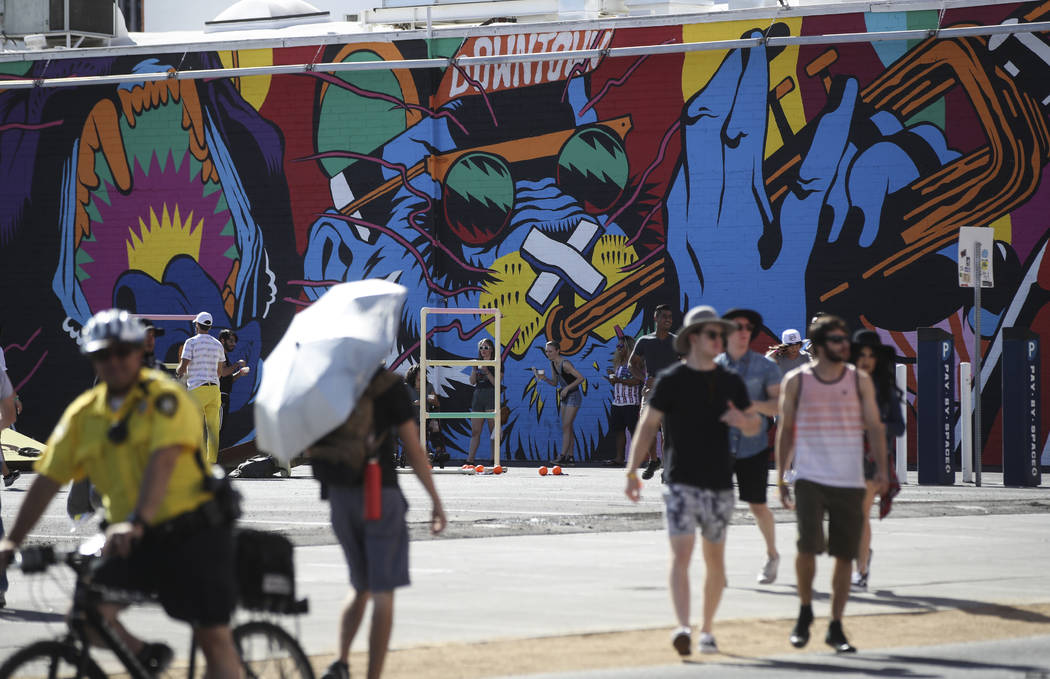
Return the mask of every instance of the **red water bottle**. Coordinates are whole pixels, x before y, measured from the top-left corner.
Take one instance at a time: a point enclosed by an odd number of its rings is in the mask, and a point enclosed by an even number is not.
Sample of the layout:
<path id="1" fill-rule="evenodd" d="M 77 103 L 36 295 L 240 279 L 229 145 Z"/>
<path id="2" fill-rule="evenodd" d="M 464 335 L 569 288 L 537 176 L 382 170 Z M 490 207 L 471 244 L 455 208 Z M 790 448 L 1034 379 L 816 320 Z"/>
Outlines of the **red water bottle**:
<path id="1" fill-rule="evenodd" d="M 364 518 L 368 521 L 376 521 L 381 518 L 382 510 L 382 473 L 377 459 L 373 457 L 367 461 L 364 473 Z"/>

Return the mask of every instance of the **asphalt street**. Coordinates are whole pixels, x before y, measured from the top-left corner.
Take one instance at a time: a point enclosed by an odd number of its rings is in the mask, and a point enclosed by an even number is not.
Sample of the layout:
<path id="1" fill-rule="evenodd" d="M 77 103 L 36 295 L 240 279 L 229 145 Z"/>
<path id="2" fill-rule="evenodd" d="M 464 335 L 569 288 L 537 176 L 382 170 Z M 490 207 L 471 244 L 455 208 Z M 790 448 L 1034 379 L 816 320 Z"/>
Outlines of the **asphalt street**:
<path id="1" fill-rule="evenodd" d="M 393 649 L 672 627 L 673 619 L 666 589 L 667 543 L 662 527 L 659 482 L 647 482 L 638 506 L 624 499 L 622 471 L 576 467 L 561 477 L 540 477 L 534 469 L 514 468 L 503 477 L 441 473 L 436 480 L 452 522 L 446 538 L 414 540 L 411 557 L 413 586 L 399 591 Z M 1050 602 L 1050 495 L 1046 488 L 1003 489 L 1000 475 L 984 474 L 984 486 L 905 486 L 889 519 L 873 522 L 875 552 L 870 592 L 852 596 L 846 616 L 961 610 L 983 603 L 1007 607 Z M 334 622 L 349 587 L 345 564 L 328 526 L 327 510 L 307 469 L 299 467 L 291 479 L 244 480 L 236 482 L 245 497 L 245 524 L 287 533 L 297 543 L 298 593 L 309 598 L 312 612 L 298 620 L 286 620 L 311 655 L 331 654 L 335 645 Z M 665 673 L 663 667 L 557 675 L 566 677 L 707 676 L 762 676 L 866 673 L 875 665 L 893 670 L 875 672 L 881 676 L 1038 676 L 1050 666 L 1045 641 L 999 640 L 982 653 L 969 643 L 965 662 L 945 637 L 919 649 L 881 648 L 847 660 L 830 655 L 782 658 L 775 654 L 739 667 L 732 663 L 733 648 L 718 668 L 676 665 Z M 717 621 L 782 620 L 788 630 L 797 605 L 792 564 L 794 529 L 790 513 L 776 507 L 778 548 L 785 556 L 775 585 L 757 586 L 754 578 L 764 558 L 761 535 L 739 503 L 726 547 L 729 582 Z M 53 569 L 48 575 L 28 577 L 12 570 L 8 608 L 0 612 L 0 659 L 34 639 L 60 634 L 72 576 Z M 32 540 L 71 543 L 95 530 L 90 522 L 74 525 L 64 516 L 64 497 L 58 497 L 33 535 Z M 186 628 L 167 620 L 158 608 L 129 610 L 125 619 L 131 628 L 186 649 Z M 402 475 L 415 537 L 424 538 L 429 507 L 418 481 Z M 4 522 L 10 525 L 31 474 L 2 494 Z M 818 566 L 815 613 L 827 615 L 828 560 Z M 691 573 L 698 583 L 703 569 L 698 555 Z M 365 648 L 361 636 L 354 649 Z"/>

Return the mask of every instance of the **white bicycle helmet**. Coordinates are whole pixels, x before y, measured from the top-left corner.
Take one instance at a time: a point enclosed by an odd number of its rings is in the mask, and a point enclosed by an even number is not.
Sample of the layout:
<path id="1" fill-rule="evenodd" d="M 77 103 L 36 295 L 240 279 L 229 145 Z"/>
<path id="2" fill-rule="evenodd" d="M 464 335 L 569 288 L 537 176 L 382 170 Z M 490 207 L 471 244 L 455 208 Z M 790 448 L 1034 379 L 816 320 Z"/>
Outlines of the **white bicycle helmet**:
<path id="1" fill-rule="evenodd" d="M 81 351 L 85 354 L 90 354 L 118 343 L 141 345 L 145 341 L 146 327 L 139 319 L 132 316 L 125 310 L 115 309 L 108 309 L 96 313 L 84 326 L 81 332 Z"/>

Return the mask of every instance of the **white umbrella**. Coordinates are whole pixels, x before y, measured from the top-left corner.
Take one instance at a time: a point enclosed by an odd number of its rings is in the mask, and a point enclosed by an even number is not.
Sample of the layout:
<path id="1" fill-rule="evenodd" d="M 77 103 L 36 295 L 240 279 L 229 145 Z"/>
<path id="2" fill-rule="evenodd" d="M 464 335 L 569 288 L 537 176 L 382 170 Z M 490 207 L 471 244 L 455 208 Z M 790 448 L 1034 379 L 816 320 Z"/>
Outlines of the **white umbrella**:
<path id="1" fill-rule="evenodd" d="M 284 336 L 263 364 L 261 382 L 255 401 L 255 423 L 258 449 L 282 460 L 290 460 L 345 421 L 376 371 L 394 346 L 402 308 L 408 292 L 405 287 L 385 280 L 372 279 L 335 285 L 309 307 L 295 316 Z"/>

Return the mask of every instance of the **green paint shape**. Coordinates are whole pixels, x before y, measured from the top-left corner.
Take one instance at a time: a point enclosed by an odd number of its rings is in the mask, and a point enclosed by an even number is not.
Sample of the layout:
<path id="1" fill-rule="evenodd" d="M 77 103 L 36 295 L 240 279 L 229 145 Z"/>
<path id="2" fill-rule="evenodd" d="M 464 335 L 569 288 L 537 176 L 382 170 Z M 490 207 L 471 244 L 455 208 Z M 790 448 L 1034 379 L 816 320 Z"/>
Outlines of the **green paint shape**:
<path id="1" fill-rule="evenodd" d="M 387 100 L 360 95 L 330 83 L 321 102 L 316 135 L 318 152 L 349 152 L 368 154 L 405 130 L 405 112 Z M 400 101 L 404 99 L 397 79 L 392 71 L 383 71 L 334 73 L 336 77 L 364 91 L 388 95 Z M 357 161 L 352 158 L 326 158 L 321 160 L 321 165 L 329 177 L 334 176 Z M 374 62 L 382 60 L 380 56 L 370 51 L 359 51 L 349 56 L 344 62 Z"/>
<path id="2" fill-rule="evenodd" d="M 76 273 L 76 277 L 78 281 L 83 281 L 88 280 L 90 276 L 81 266 L 85 264 L 94 262 L 94 260 L 85 250 L 78 248 L 75 253 Z"/>
<path id="3" fill-rule="evenodd" d="M 12 62 L 6 62 L 0 63 L 0 74 L 22 77 L 27 75 L 32 63 L 33 62 L 17 61 Z"/>
<path id="4" fill-rule="evenodd" d="M 231 237 L 235 235 L 235 230 L 233 220 L 227 220 L 222 229 L 220 235 L 223 236 L 231 236 Z"/>
<path id="5" fill-rule="evenodd" d="M 236 246 L 232 246 L 224 253 L 224 257 L 225 257 L 231 260 L 235 260 L 239 259 L 239 251 Z"/>
<path id="6" fill-rule="evenodd" d="M 102 154 L 96 153 L 95 160 L 95 172 L 99 182 L 99 187 L 91 193 L 91 200 L 100 200 L 107 205 L 111 205 L 111 201 L 108 195 L 108 187 L 115 185 L 107 162 Z"/>
<path id="7" fill-rule="evenodd" d="M 158 166 L 162 169 L 169 164 L 171 157 L 180 160 L 189 150 L 188 132 L 182 128 L 183 109 L 182 104 L 169 99 L 167 104 L 161 104 L 149 111 L 142 111 L 136 118 L 136 124 L 133 129 L 123 117 L 120 126 L 129 164 L 137 162 L 144 174 L 148 175 L 152 158 L 156 154 Z"/>

